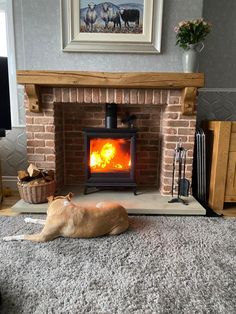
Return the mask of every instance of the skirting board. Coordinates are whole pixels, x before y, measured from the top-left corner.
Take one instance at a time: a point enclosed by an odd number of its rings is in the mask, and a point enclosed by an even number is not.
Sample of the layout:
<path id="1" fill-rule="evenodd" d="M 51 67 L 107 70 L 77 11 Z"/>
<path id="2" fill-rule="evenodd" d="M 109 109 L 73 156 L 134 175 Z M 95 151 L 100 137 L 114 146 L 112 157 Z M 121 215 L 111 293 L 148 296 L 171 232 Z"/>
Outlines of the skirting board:
<path id="1" fill-rule="evenodd" d="M 13 191 L 17 191 L 18 190 L 17 185 L 17 177 L 15 176 L 2 176 L 2 179 L 3 189 L 5 188 L 9 188 Z"/>

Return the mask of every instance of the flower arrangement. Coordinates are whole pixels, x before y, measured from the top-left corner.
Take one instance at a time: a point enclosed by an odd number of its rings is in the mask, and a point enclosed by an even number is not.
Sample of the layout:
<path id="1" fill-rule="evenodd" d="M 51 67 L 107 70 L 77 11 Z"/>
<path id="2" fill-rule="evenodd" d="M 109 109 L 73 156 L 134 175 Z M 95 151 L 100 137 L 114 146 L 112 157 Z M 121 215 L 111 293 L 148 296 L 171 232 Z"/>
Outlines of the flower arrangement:
<path id="1" fill-rule="evenodd" d="M 209 33 L 210 33 L 211 29 L 211 25 L 209 22 L 205 21 L 202 19 L 195 19 L 197 20 L 181 21 L 174 29 L 174 30 L 177 34 L 176 35 L 177 42 L 176 40 L 176 45 L 178 45 L 182 48 L 186 50 L 190 49 L 189 48 L 189 45 L 196 44 L 202 42 Z"/>

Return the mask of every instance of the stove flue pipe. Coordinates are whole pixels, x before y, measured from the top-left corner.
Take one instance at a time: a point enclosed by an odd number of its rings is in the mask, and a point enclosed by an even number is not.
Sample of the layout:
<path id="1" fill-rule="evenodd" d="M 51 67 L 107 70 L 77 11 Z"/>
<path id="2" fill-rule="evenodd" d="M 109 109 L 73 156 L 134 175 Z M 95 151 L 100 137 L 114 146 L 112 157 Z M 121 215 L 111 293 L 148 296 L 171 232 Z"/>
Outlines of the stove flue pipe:
<path id="1" fill-rule="evenodd" d="M 106 103 L 105 123 L 105 127 L 109 129 L 116 128 L 117 128 L 117 104 L 113 103 Z"/>

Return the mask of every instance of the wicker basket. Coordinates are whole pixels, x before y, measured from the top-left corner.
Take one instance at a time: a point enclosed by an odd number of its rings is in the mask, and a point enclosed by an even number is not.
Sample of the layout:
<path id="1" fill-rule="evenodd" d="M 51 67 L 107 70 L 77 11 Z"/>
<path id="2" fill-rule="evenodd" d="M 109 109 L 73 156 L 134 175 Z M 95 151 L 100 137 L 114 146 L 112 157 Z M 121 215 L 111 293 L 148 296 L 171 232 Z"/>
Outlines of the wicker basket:
<path id="1" fill-rule="evenodd" d="M 39 203 L 43 203 L 47 202 L 47 197 L 54 195 L 55 189 L 55 181 L 52 181 L 41 184 L 36 185 L 32 185 L 26 186 L 28 185 L 22 185 L 21 183 L 17 183 L 21 199 L 28 203 L 38 204 Z"/>

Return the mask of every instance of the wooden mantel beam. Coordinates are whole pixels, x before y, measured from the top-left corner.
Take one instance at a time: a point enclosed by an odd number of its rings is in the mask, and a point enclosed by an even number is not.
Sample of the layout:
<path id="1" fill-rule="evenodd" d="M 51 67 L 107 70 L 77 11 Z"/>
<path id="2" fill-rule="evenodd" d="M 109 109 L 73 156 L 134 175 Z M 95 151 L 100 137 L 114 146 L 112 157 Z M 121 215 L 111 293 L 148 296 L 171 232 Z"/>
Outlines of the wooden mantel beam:
<path id="1" fill-rule="evenodd" d="M 17 70 L 17 80 L 18 84 L 31 85 L 30 90 L 32 90 L 32 86 L 35 85 L 34 90 L 36 91 L 39 86 L 68 87 L 83 87 L 116 88 L 126 88 L 159 89 L 179 89 L 183 90 L 182 97 L 182 112 L 185 114 L 193 114 L 197 89 L 204 86 L 204 73 L 183 73 L 167 72 L 163 73 L 157 72 L 93 72 L 67 71 L 43 71 Z M 39 100 L 36 99 L 37 93 L 34 92 L 32 102 L 35 103 L 40 104 Z"/>
<path id="2" fill-rule="evenodd" d="M 17 71 L 17 80 L 19 84 L 35 84 L 45 86 L 62 86 L 96 87 L 119 88 L 153 88 L 176 89 L 187 87 L 204 87 L 204 73 L 176 73 L 168 72 L 164 73 L 154 72 L 87 72 L 74 71 L 76 72 L 68 71 L 34 71 L 26 70 L 24 71 Z"/>

